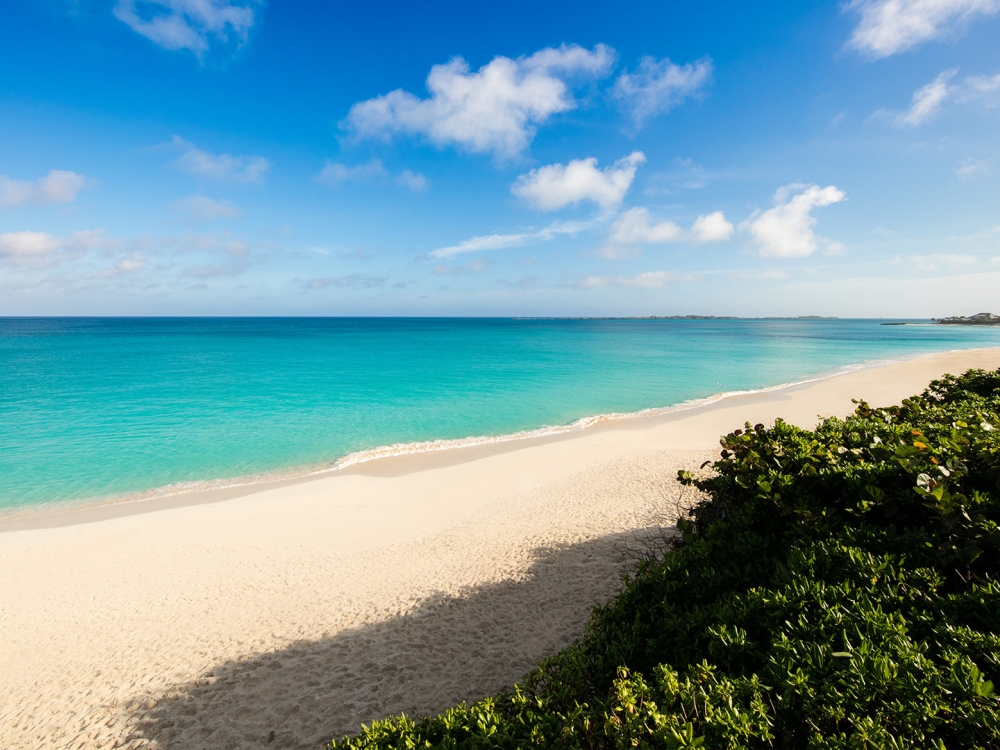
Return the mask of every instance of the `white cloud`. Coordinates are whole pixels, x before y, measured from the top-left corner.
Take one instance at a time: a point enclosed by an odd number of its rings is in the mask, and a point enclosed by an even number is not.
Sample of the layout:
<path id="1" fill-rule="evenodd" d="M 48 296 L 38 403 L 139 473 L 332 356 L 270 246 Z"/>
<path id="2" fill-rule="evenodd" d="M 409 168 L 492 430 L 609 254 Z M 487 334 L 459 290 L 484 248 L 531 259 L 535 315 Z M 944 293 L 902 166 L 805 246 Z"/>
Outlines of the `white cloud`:
<path id="1" fill-rule="evenodd" d="M 684 65 L 676 65 L 666 58 L 660 61 L 646 55 L 634 73 L 624 72 L 618 77 L 612 90 L 612 96 L 619 101 L 638 129 L 655 116 L 666 112 L 700 90 L 710 81 L 713 67 L 708 58 Z"/>
<path id="2" fill-rule="evenodd" d="M 47 175 L 33 182 L 15 179 L 0 174 L 0 209 L 30 205 L 62 204 L 74 201 L 79 191 L 85 187 L 87 182 L 84 175 L 62 170 L 51 170 Z"/>
<path id="3" fill-rule="evenodd" d="M 528 57 L 515 59 L 499 56 L 475 72 L 471 72 L 468 63 L 460 57 L 432 68 L 427 79 L 428 98 L 422 99 L 400 89 L 353 105 L 344 125 L 359 138 L 388 138 L 395 134 L 422 135 L 438 146 L 454 146 L 473 153 L 491 153 L 500 158 L 514 158 L 528 147 L 538 126 L 555 114 L 573 109 L 576 105 L 569 83 L 571 78 L 596 78 L 608 74 L 615 58 L 613 50 L 599 43 L 592 51 L 573 45 L 544 49 Z"/>
<path id="4" fill-rule="evenodd" d="M 405 187 L 415 192 L 421 192 L 427 189 L 428 185 L 428 181 L 425 176 L 407 169 L 405 169 L 396 177 L 396 181 L 400 186 Z"/>
<path id="5" fill-rule="evenodd" d="M 990 76 L 982 75 L 969 76 L 965 79 L 963 89 L 959 92 L 958 99 L 964 102 L 978 100 L 982 101 L 989 107 L 996 107 L 1000 102 L 1000 74 Z"/>
<path id="6" fill-rule="evenodd" d="M 645 155 L 638 150 L 602 170 L 598 170 L 596 157 L 569 161 L 568 165 L 554 164 L 542 167 L 520 176 L 511 188 L 513 194 L 525 200 L 539 210 L 550 211 L 587 200 L 597 203 L 605 212 L 619 206 L 632 183 L 638 166 L 646 161 Z"/>
<path id="7" fill-rule="evenodd" d="M 166 50 L 189 50 L 200 56 L 208 50 L 212 40 L 241 47 L 247 42 L 249 31 L 256 21 L 254 7 L 260 4 L 257 0 L 241 3 L 234 3 L 229 0 L 117 0 L 113 14 L 135 31 Z"/>
<path id="8" fill-rule="evenodd" d="M 935 114 L 946 99 L 954 92 L 949 83 L 950 79 L 955 75 L 957 69 L 950 69 L 942 72 L 931 82 L 917 90 L 913 95 L 911 106 L 907 111 L 897 114 L 894 119 L 897 125 L 914 127 L 924 123 Z"/>
<path id="9" fill-rule="evenodd" d="M 695 241 L 703 243 L 727 241 L 731 238 L 735 229 L 720 210 L 706 215 L 699 216 L 692 225 L 691 233 Z"/>
<path id="10" fill-rule="evenodd" d="M 109 268 L 104 270 L 100 275 L 107 278 L 113 278 L 132 273 L 142 269 L 145 264 L 145 259 L 140 253 L 132 253 L 127 256 L 118 260 Z"/>
<path id="11" fill-rule="evenodd" d="M 383 181 L 389 178 L 390 174 L 379 159 L 374 159 L 367 163 L 353 166 L 349 166 L 336 162 L 327 162 L 314 180 L 329 185 L 337 186 L 347 182 L 362 182 Z M 398 174 L 392 181 L 398 185 L 417 192 L 425 190 L 429 183 L 424 176 L 407 169 Z"/>
<path id="12" fill-rule="evenodd" d="M 70 257 L 74 257 L 95 249 L 112 249 L 116 243 L 108 239 L 104 230 L 80 230 L 67 237 L 58 237 L 47 232 L 23 231 L 0 234 L 0 260 L 16 265 L 35 266 L 47 266 Z"/>
<path id="13" fill-rule="evenodd" d="M 175 162 L 176 167 L 189 174 L 223 180 L 245 183 L 262 183 L 270 167 L 270 163 L 266 158 L 258 156 L 232 156 L 228 154 L 215 154 L 199 149 L 178 136 L 173 136 L 172 145 L 184 151 Z"/>
<path id="14" fill-rule="evenodd" d="M 0 258 L 11 259 L 15 261 L 36 260 L 56 252 L 61 246 L 60 240 L 53 235 L 45 232 L 22 231 L 0 234 Z"/>
<path id="15" fill-rule="evenodd" d="M 682 241 L 690 241 L 702 243 L 725 241 L 732 237 L 734 228 L 721 211 L 699 216 L 688 231 L 672 221 L 653 223 L 647 208 L 637 207 L 622 214 L 612 227 L 611 242 L 618 245 L 647 244 L 659 244 Z M 604 257 L 613 257 L 605 252 Z"/>
<path id="16" fill-rule="evenodd" d="M 587 276 L 577 283 L 577 287 L 588 288 L 624 287 L 652 289 L 662 287 L 674 279 L 667 271 L 650 271 L 627 277 L 613 277 Z"/>
<path id="17" fill-rule="evenodd" d="M 241 217 L 242 212 L 239 207 L 225 200 L 215 200 L 205 196 L 192 196 L 175 201 L 173 208 L 193 219 L 206 222 L 222 219 L 235 219 Z"/>
<path id="18" fill-rule="evenodd" d="M 955 170 L 955 174 L 962 180 L 969 180 L 979 175 L 989 173 L 989 167 L 986 161 L 972 158 L 967 158 L 958 165 Z"/>
<path id="19" fill-rule="evenodd" d="M 826 206 L 846 200 L 846 193 L 832 185 L 822 188 L 816 185 L 793 184 L 779 189 L 775 195 L 776 206 L 763 212 L 756 212 L 741 225 L 741 229 L 746 229 L 758 246 L 760 255 L 764 257 L 781 258 L 807 257 L 819 248 L 819 241 L 813 231 L 816 220 L 810 213 L 814 208 Z"/>
<path id="20" fill-rule="evenodd" d="M 612 227 L 612 242 L 622 244 L 654 244 L 678 241 L 684 236 L 684 230 L 674 222 L 666 221 L 658 223 L 651 223 L 649 210 L 640 206 L 629 210 L 621 215 Z"/>
<path id="21" fill-rule="evenodd" d="M 429 253 L 430 257 L 437 259 L 447 259 L 461 254 L 529 245 L 536 242 L 549 241 L 563 235 L 574 235 L 596 225 L 601 220 L 593 220 L 584 222 L 556 222 L 540 230 L 522 233 L 504 234 L 496 234 L 473 237 L 456 245 L 437 249 Z"/>
<path id="22" fill-rule="evenodd" d="M 1000 10 L 1000 0 L 854 0 L 847 7 L 858 12 L 861 18 L 849 42 L 850 46 L 875 59 L 886 57 L 906 50 L 926 41 L 961 30 L 977 18 L 994 15 Z"/>

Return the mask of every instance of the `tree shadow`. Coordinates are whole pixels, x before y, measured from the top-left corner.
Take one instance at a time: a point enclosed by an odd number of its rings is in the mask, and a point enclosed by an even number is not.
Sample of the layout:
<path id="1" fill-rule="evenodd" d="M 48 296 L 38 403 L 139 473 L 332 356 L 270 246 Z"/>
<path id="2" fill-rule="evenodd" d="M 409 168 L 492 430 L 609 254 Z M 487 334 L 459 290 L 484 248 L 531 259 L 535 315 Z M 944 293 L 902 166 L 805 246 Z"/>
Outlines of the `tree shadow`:
<path id="1" fill-rule="evenodd" d="M 641 529 L 562 547 L 537 549 L 530 570 L 522 579 L 480 586 L 458 595 L 428 599 L 405 616 L 346 630 L 322 640 L 295 643 L 287 648 L 221 664 L 192 682 L 172 686 L 155 699 L 138 700 L 126 707 L 135 728 L 125 745 L 191 750 L 260 747 L 285 750 L 322 747 L 327 740 L 356 732 L 361 723 L 404 712 L 410 715 L 434 714 L 461 701 L 474 700 L 510 687 L 546 656 L 552 655 L 581 635 L 594 605 L 610 600 L 620 588 L 629 546 L 644 534 L 664 532 Z"/>

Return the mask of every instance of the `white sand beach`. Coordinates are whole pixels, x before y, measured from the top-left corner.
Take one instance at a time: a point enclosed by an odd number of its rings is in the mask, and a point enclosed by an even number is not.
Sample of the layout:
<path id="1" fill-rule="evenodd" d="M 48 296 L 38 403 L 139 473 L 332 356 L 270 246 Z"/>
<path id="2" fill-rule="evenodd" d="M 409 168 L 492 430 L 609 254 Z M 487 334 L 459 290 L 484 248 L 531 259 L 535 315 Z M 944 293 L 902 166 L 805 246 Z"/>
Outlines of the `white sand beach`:
<path id="1" fill-rule="evenodd" d="M 666 516 L 679 496 L 675 475 L 716 455 L 719 436 L 749 421 L 770 423 L 777 417 L 811 428 L 820 416 L 848 414 L 855 396 L 876 405 L 896 404 L 945 372 L 1000 367 L 1000 348 L 928 356 L 664 415 L 609 421 L 576 433 L 384 459 L 307 480 L 249 487 L 220 493 L 0 520 L 0 746 L 11 750 L 53 748 L 314 748 L 373 719 L 400 712 L 428 713 L 508 687 L 543 657 L 556 651 L 582 633 L 591 607 L 612 597 L 620 584 L 623 545 Z"/>

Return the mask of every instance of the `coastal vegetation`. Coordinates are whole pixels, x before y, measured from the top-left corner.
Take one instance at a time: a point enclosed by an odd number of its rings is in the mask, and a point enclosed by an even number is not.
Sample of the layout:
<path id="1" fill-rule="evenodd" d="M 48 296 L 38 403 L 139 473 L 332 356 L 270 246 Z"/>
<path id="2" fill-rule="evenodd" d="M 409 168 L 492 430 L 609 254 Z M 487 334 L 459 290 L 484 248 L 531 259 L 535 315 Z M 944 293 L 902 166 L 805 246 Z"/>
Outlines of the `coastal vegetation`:
<path id="1" fill-rule="evenodd" d="M 1000 315 L 984 312 L 969 316 L 954 316 L 938 319 L 933 319 L 934 323 L 948 325 L 1000 325 Z"/>
<path id="2" fill-rule="evenodd" d="M 809 431 L 778 421 L 773 427 L 748 425 L 723 437 L 721 454 L 704 476 L 681 472 L 680 481 L 701 491 L 703 498 L 677 525 L 678 534 L 667 552 L 640 561 L 617 598 L 595 611 L 582 640 L 541 664 L 511 691 L 425 718 L 396 717 L 363 726 L 359 735 L 330 743 L 329 749 L 577 747 L 584 748 L 983 748 L 1000 746 L 1000 704 L 994 682 L 1000 672 L 1000 374 L 975 369 L 960 376 L 947 376 L 898 406 L 877 409 L 861 401 L 848 419 L 827 419 Z"/>

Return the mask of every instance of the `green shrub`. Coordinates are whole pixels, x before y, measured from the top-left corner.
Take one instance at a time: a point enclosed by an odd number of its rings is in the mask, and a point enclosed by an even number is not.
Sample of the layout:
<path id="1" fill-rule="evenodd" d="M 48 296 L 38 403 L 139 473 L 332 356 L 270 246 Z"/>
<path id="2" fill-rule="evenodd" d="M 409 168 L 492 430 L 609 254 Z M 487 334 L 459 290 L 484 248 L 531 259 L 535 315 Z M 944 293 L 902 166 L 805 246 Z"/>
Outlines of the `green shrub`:
<path id="1" fill-rule="evenodd" d="M 749 425 L 722 438 L 722 455 L 704 480 L 681 471 L 681 482 L 698 487 L 708 497 L 678 524 L 683 539 L 661 559 L 642 562 L 617 599 L 595 611 L 583 640 L 540 665 L 510 692 L 415 721 L 402 717 L 376 722 L 329 748 L 509 748 L 535 746 L 603 748 L 1000 748 L 1000 706 L 991 680 L 1000 673 L 1000 373 L 973 370 L 960 377 L 947 376 L 901 406 L 876 409 L 861 401 L 849 419 L 827 419 L 811 432 L 778 421 L 772 428 Z"/>

